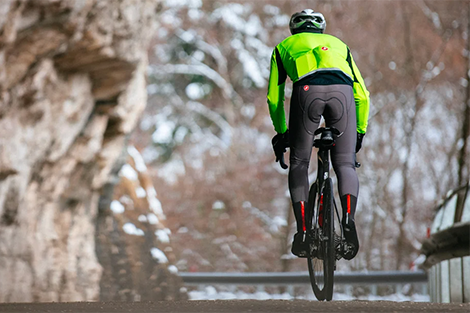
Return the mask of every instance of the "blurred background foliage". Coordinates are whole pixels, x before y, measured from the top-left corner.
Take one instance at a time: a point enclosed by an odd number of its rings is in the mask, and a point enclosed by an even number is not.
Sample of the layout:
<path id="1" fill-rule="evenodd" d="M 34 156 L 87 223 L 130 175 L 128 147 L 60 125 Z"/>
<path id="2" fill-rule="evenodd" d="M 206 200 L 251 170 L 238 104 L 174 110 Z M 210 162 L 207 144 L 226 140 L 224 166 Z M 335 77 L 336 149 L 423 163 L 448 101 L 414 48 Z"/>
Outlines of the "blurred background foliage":
<path id="1" fill-rule="evenodd" d="M 348 44 L 371 94 L 371 108 L 368 132 L 358 159 L 363 165 L 358 171 L 361 185 L 357 218 L 361 247 L 359 255 L 351 262 L 339 261 L 339 269 L 368 270 L 407 269 L 416 257 L 434 214 L 433 210 L 448 190 L 465 183 L 469 177 L 468 118 L 469 14 L 469 1 L 346 1 L 235 1 L 167 0 L 160 14 L 161 25 L 154 37 L 148 70 L 148 106 L 139 126 L 130 139 L 143 154 L 165 212 L 178 267 L 182 271 L 274 271 L 305 270 L 304 261 L 293 258 L 289 251 L 294 229 L 287 186 L 287 173 L 275 163 L 270 141 L 275 133 L 267 110 L 266 97 L 271 53 L 275 45 L 290 35 L 288 25 L 290 14 L 309 7 L 323 13 L 327 21 L 326 33 L 336 36 Z M 286 106 L 288 113 L 291 84 L 287 84 Z M 311 178 L 315 175 L 316 163 L 312 161 Z"/>

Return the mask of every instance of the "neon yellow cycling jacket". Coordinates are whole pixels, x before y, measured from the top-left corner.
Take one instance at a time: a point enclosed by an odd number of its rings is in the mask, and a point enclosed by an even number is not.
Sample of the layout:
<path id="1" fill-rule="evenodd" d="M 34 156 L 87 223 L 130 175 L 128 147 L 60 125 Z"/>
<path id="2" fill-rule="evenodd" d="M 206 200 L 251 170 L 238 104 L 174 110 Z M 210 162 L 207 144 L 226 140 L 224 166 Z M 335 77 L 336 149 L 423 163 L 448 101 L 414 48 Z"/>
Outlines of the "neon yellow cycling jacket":
<path id="1" fill-rule="evenodd" d="M 284 133 L 287 129 L 284 107 L 284 97 L 286 76 L 290 77 L 294 84 L 298 83 L 315 84 L 314 78 L 333 74 L 341 78 L 339 83 L 352 85 L 356 104 L 357 126 L 357 133 L 366 134 L 369 112 L 369 93 L 366 88 L 364 81 L 353 59 L 348 46 L 339 39 L 331 35 L 316 33 L 303 32 L 290 36 L 276 46 L 271 57 L 271 66 L 267 97 L 270 115 L 276 132 Z"/>

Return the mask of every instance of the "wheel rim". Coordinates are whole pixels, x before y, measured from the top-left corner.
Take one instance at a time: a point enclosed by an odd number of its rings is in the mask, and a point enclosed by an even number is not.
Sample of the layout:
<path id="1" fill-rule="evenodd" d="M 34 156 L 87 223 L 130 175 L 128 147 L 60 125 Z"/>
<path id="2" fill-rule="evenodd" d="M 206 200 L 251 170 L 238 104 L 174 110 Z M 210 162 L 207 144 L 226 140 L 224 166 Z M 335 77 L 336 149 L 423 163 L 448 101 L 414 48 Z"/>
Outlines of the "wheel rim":
<path id="1" fill-rule="evenodd" d="M 313 269 L 315 277 L 315 281 L 317 285 L 320 290 L 323 290 L 325 285 L 325 269 L 323 260 L 322 260 L 315 258 L 312 261 Z"/>
<path id="2" fill-rule="evenodd" d="M 325 287 L 326 283 L 325 279 L 326 267 L 325 260 L 318 258 L 308 258 L 308 265 L 310 276 L 312 288 L 317 299 L 321 301 L 325 300 L 326 295 L 325 292 Z M 323 255 L 322 254 L 325 248 L 323 242 L 320 248 L 319 255 Z"/>

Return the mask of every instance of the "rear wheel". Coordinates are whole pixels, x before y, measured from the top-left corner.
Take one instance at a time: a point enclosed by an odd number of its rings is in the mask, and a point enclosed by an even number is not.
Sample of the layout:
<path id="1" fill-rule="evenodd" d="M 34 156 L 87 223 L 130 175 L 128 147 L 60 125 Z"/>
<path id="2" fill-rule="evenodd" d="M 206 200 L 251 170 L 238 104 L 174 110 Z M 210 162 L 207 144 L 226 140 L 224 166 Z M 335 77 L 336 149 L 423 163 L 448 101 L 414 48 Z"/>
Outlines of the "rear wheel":
<path id="1" fill-rule="evenodd" d="M 319 209 L 316 203 L 317 188 L 317 184 L 315 182 L 311 187 L 309 193 L 308 206 L 309 204 L 309 214 L 308 219 L 311 224 L 311 231 L 309 239 L 311 241 L 309 246 L 310 246 L 309 256 L 307 260 L 310 280 L 313 291 L 317 299 L 321 301 L 325 299 L 324 286 L 324 274 L 323 261 L 313 255 L 318 256 L 318 250 L 320 247 L 318 244 L 318 233 L 319 229 L 316 227 L 314 217 L 315 208 Z"/>
<path id="2" fill-rule="evenodd" d="M 324 261 L 326 270 L 325 273 L 325 297 L 327 301 L 331 301 L 333 296 L 334 274 L 336 259 L 335 239 L 334 222 L 334 199 L 333 186 L 331 178 L 327 178 L 324 195 L 324 212 L 325 210 L 324 219 L 325 219 L 323 229 L 325 234 L 327 234 L 327 239 L 324 240 L 325 246 L 325 257 Z"/>
<path id="3" fill-rule="evenodd" d="M 334 220 L 333 197 L 332 181 L 329 177 L 325 182 L 325 186 L 321 195 L 320 204 L 318 208 L 319 212 L 319 222 L 313 221 L 312 238 L 312 246 L 318 249 L 307 259 L 310 279 L 313 291 L 318 300 L 325 300 L 329 301 L 332 299 L 333 291 L 334 270 L 336 258 L 334 238 Z"/>

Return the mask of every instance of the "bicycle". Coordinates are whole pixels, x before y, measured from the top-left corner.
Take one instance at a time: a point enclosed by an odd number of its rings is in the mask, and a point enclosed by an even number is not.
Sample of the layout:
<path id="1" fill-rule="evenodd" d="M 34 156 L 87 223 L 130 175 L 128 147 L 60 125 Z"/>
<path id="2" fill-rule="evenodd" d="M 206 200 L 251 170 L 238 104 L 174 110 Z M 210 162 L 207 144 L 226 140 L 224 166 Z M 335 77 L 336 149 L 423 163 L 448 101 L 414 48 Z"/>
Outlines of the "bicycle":
<path id="1" fill-rule="evenodd" d="M 344 241 L 343 231 L 338 210 L 334 196 L 333 184 L 329 174 L 330 170 L 329 150 L 335 145 L 335 137 L 340 135 L 340 131 L 333 127 L 320 127 L 313 133 L 316 136 L 320 135 L 320 139 L 314 139 L 313 146 L 319 149 L 317 155 L 318 163 L 316 180 L 311 186 L 309 191 L 306 214 L 306 221 L 311 224 L 306 227 L 310 230 L 306 238 L 310 248 L 309 255 L 307 259 L 310 280 L 313 291 L 317 299 L 321 301 L 331 301 L 333 296 L 334 274 L 336 267 L 336 261 L 341 259 L 344 252 L 352 248 Z M 340 234 L 335 233 L 335 223 L 334 218 L 335 212 L 340 226 Z M 283 169 L 288 168 L 281 156 L 280 164 Z M 360 163 L 355 162 L 356 168 L 360 167 Z"/>

